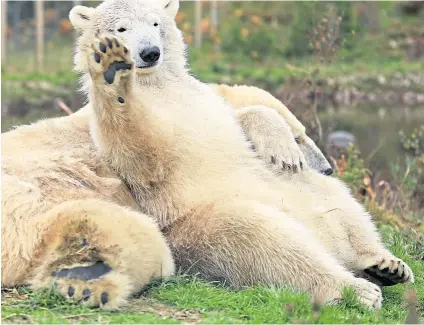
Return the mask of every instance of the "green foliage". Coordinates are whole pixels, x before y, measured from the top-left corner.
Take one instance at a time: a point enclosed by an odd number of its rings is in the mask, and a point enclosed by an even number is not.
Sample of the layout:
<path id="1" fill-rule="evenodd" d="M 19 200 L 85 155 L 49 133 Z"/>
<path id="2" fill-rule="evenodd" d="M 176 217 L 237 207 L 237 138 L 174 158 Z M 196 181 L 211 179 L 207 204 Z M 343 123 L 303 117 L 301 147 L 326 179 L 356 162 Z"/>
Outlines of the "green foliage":
<path id="1" fill-rule="evenodd" d="M 346 183 L 352 189 L 353 193 L 358 193 L 364 186 L 364 177 L 370 176 L 370 172 L 365 166 L 364 160 L 361 156 L 359 151 L 355 145 L 351 144 L 346 149 L 344 156 L 340 159 L 338 163 L 341 170 L 339 174 L 340 179 Z"/>
<path id="2" fill-rule="evenodd" d="M 229 54 L 241 54 L 246 57 L 249 57 L 259 62 L 263 61 L 271 56 L 281 56 L 284 54 L 281 46 L 279 30 L 271 25 L 263 23 L 256 25 L 250 22 L 244 22 L 241 20 L 235 20 L 232 24 L 224 25 L 221 32 L 227 35 L 223 38 L 222 45 L 222 50 Z"/>
<path id="3" fill-rule="evenodd" d="M 291 56 L 304 56 L 313 53 L 314 43 L 319 42 L 321 46 L 324 44 L 335 49 L 341 47 L 348 49 L 352 47 L 352 33 L 356 28 L 354 22 L 352 4 L 349 2 L 337 2 L 333 3 L 321 2 L 300 2 L 296 7 L 295 15 L 291 30 L 289 45 L 286 51 L 286 55 Z M 340 21 L 340 28 L 335 24 Z"/>
<path id="4" fill-rule="evenodd" d="M 420 127 L 415 129 L 408 135 L 401 131 L 399 133 L 400 141 L 406 153 L 405 159 L 403 164 L 397 164 L 393 166 L 392 171 L 401 187 L 404 195 L 406 199 L 416 205 L 416 208 L 424 210 L 424 124 Z M 424 219 L 422 221 L 424 224 Z"/>
<path id="5" fill-rule="evenodd" d="M 422 126 L 413 130 L 410 135 L 406 135 L 402 130 L 399 134 L 401 143 L 402 144 L 404 149 L 411 155 L 417 157 L 423 157 L 424 155 L 424 125 L 422 125 Z"/>

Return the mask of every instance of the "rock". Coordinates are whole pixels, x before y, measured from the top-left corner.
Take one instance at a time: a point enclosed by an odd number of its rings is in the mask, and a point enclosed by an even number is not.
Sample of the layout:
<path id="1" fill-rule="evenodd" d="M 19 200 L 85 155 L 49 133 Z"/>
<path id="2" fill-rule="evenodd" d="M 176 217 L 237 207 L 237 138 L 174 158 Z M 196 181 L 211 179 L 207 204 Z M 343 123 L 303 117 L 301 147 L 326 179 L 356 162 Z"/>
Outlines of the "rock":
<path id="1" fill-rule="evenodd" d="M 335 131 L 329 134 L 327 138 L 327 145 L 330 147 L 334 147 L 339 149 L 343 149 L 347 147 L 349 145 L 356 142 L 356 139 L 354 135 L 346 131 L 341 130 L 339 131 Z"/>
<path id="2" fill-rule="evenodd" d="M 416 99 L 419 104 L 420 104 L 424 103 L 424 93 L 419 93 L 418 95 L 417 93 L 417 97 Z"/>
<path id="3" fill-rule="evenodd" d="M 416 97 L 415 93 L 411 92 L 407 92 L 403 95 L 403 99 L 404 103 L 405 103 L 412 106 L 413 105 L 416 103 Z"/>

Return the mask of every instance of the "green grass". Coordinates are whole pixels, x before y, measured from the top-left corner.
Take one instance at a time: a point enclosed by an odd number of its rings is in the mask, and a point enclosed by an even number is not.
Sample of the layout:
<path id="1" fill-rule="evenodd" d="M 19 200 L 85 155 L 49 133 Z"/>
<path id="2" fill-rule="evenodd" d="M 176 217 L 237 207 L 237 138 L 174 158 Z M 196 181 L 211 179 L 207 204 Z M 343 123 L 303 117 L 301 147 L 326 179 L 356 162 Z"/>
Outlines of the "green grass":
<path id="1" fill-rule="evenodd" d="M 238 291 L 231 291 L 220 285 L 203 282 L 195 278 L 180 276 L 162 283 L 153 284 L 139 297 L 131 299 L 129 305 L 118 312 L 105 312 L 80 306 L 65 299 L 52 290 L 33 292 L 23 288 L 2 292 L 2 323 L 21 323 L 25 322 L 46 323 L 177 323 L 185 322 L 218 323 L 364 323 L 404 323 L 409 311 L 405 298 L 408 288 L 414 288 L 419 299 L 412 304 L 418 307 L 419 316 L 424 317 L 424 251 L 422 243 L 424 236 L 414 232 L 406 233 L 397 232 L 391 226 L 381 226 L 385 241 L 395 254 L 406 261 L 414 271 L 416 282 L 413 286 L 398 285 L 384 288 L 383 292 L 384 296 L 383 308 L 379 311 L 369 310 L 358 303 L 352 291 L 347 289 L 343 300 L 338 306 L 327 306 L 320 309 L 311 305 L 306 294 L 296 293 L 286 288 L 254 287 Z"/>

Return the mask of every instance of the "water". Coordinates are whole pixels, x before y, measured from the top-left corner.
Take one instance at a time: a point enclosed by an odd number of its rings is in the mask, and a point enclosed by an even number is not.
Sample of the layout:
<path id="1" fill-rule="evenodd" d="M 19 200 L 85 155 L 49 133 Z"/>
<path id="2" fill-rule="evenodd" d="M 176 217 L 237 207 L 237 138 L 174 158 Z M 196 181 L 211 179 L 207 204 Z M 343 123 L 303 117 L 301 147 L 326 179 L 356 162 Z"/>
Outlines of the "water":
<path id="1" fill-rule="evenodd" d="M 356 137 L 358 147 L 362 154 L 367 166 L 373 171 L 375 176 L 380 176 L 380 178 L 385 178 L 389 177 L 392 164 L 398 162 L 403 163 L 405 152 L 400 142 L 399 131 L 403 130 L 407 135 L 415 128 L 424 124 L 424 106 L 401 106 L 389 107 L 372 104 L 365 104 L 358 106 L 342 106 L 337 108 L 330 106 L 324 109 L 319 109 L 319 116 L 322 126 L 325 140 L 329 132 L 340 130 L 348 131 Z"/>

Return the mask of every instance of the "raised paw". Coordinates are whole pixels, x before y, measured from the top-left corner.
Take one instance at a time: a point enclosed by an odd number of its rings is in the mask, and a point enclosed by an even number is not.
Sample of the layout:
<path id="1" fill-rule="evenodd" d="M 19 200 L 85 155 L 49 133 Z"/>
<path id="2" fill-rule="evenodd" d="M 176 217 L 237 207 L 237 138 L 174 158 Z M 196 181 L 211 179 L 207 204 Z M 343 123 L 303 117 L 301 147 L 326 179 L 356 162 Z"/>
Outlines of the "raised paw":
<path id="1" fill-rule="evenodd" d="M 379 285 L 384 286 L 390 286 L 402 283 L 413 283 L 414 279 L 413 272 L 407 264 L 401 260 L 393 256 L 388 256 L 390 257 L 381 258 L 372 263 L 370 266 L 365 268 L 363 272 L 369 280 Z"/>
<path id="2" fill-rule="evenodd" d="M 381 309 L 383 300 L 382 293 L 380 287 L 364 279 L 357 278 L 352 285 L 355 292 L 359 301 L 367 306 L 377 309 Z"/>
<path id="3" fill-rule="evenodd" d="M 112 35 L 103 35 L 101 36 L 97 35 L 92 45 L 92 50 L 90 54 L 89 61 L 90 72 L 92 75 L 102 75 L 107 84 L 115 84 L 129 76 L 134 67 L 134 62 L 128 49 L 122 41 Z"/>

